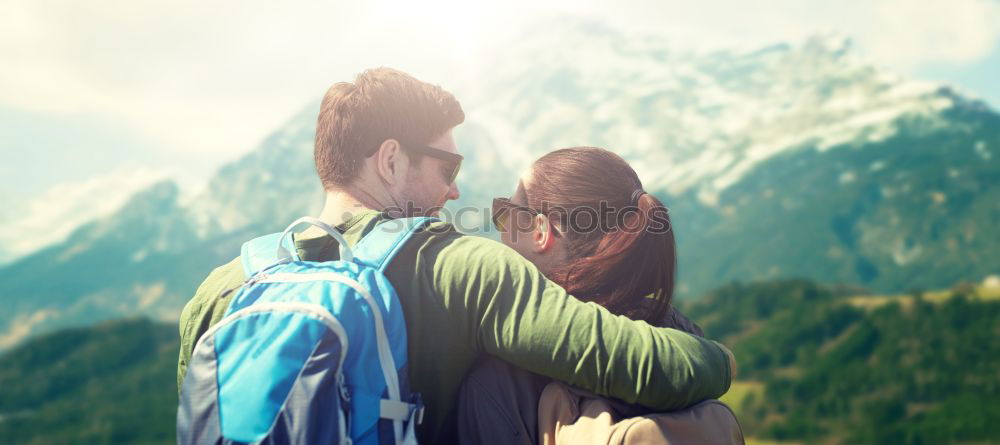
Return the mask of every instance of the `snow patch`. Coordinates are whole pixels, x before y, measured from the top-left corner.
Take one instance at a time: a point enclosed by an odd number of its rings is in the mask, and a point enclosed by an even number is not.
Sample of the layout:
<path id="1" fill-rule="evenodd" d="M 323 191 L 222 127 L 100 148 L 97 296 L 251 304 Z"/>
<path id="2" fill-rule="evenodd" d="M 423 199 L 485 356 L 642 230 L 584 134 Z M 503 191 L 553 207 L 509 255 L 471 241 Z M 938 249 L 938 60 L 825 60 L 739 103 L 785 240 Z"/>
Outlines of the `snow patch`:
<path id="1" fill-rule="evenodd" d="M 985 161 L 989 161 L 992 157 L 992 153 L 987 147 L 985 141 L 980 140 L 976 142 L 974 146 L 974 150 L 978 156 Z"/>
<path id="2" fill-rule="evenodd" d="M 847 184 L 853 182 L 856 178 L 856 174 L 852 171 L 846 171 L 839 176 L 838 181 L 841 184 Z"/>
<path id="3" fill-rule="evenodd" d="M 0 350 L 7 349 L 19 343 L 26 338 L 30 336 L 36 326 L 41 323 L 57 314 L 55 310 L 49 309 L 45 309 L 28 314 L 24 314 L 14 319 L 7 331 L 0 334 Z"/>
<path id="4" fill-rule="evenodd" d="M 915 244 L 909 247 L 902 239 L 897 239 L 891 253 L 891 255 L 895 263 L 900 266 L 904 266 L 909 263 L 918 258 L 922 252 L 922 248 L 919 244 Z"/>

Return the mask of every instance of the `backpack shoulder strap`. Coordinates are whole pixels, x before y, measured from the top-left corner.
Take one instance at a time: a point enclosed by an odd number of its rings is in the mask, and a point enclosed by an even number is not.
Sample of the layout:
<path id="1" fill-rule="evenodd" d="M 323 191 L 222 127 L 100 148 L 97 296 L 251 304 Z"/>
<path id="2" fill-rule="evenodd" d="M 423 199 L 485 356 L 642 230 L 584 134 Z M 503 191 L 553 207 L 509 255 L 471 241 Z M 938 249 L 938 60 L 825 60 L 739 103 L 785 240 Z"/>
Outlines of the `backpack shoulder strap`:
<path id="1" fill-rule="evenodd" d="M 261 270 L 273 265 L 279 261 L 276 247 L 282 235 L 282 232 L 261 236 L 246 242 L 242 245 L 241 252 L 241 261 L 246 278 L 251 277 Z M 283 247 L 292 255 L 291 260 L 295 262 L 299 260 L 292 233 L 290 236 L 286 236 L 282 242 Z"/>
<path id="2" fill-rule="evenodd" d="M 432 223 L 441 220 L 430 217 L 413 217 L 389 220 L 378 224 L 361 240 L 353 250 L 357 261 L 375 268 L 383 272 L 393 258 L 411 237 L 415 233 Z"/>
<path id="3" fill-rule="evenodd" d="M 339 243 L 340 249 L 340 258 L 346 261 L 353 261 L 353 254 L 342 234 L 337 229 L 314 217 L 304 216 L 291 223 L 282 233 L 276 233 L 256 238 L 243 244 L 241 251 L 241 261 L 246 277 L 251 277 L 262 270 L 280 262 L 293 262 L 300 261 L 295 245 L 293 229 L 302 224 L 308 224 L 320 228 Z"/>

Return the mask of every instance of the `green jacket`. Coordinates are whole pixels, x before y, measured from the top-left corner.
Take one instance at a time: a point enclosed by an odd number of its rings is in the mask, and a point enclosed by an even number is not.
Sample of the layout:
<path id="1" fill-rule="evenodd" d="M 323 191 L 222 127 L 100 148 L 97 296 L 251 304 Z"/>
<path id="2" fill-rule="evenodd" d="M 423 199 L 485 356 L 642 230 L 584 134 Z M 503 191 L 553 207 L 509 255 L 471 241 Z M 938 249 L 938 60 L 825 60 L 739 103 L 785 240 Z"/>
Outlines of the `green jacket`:
<path id="1" fill-rule="evenodd" d="M 399 294 L 407 325 L 409 374 L 412 390 L 421 393 L 427 409 L 419 433 L 422 443 L 454 443 L 456 436 L 456 397 L 464 376 L 479 354 L 489 353 L 522 368 L 600 394 L 662 410 L 676 409 L 725 394 L 731 383 L 731 372 L 726 349 L 718 343 L 671 329 L 662 329 L 614 315 L 598 305 L 577 300 L 544 277 L 535 266 L 500 242 L 459 233 L 448 223 L 435 223 L 409 241 L 388 267 L 387 277 Z M 212 271 L 183 310 L 180 322 L 181 346 L 178 367 L 178 386 L 182 383 L 195 343 L 206 330 L 221 319 L 236 288 L 246 280 L 238 258 Z M 328 236 L 295 241 L 301 258 L 310 261 L 329 261 L 339 257 L 336 242 Z M 337 227 L 352 245 L 386 216 L 370 210 Z"/>

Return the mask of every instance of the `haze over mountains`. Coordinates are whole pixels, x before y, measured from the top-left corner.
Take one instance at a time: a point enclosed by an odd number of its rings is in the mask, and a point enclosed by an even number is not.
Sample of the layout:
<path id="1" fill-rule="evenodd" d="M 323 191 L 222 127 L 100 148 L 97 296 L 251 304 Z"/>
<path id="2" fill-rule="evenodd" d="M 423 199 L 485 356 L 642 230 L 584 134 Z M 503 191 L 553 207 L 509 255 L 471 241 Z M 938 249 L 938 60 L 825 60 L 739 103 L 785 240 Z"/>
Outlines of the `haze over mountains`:
<path id="1" fill-rule="evenodd" d="M 449 208 L 487 207 L 492 197 L 510 194 L 523 168 L 546 151 L 576 145 L 600 146 L 616 151 L 632 163 L 650 190 L 670 207 L 679 246 L 679 296 L 693 296 L 733 280 L 749 281 L 780 277 L 806 277 L 823 282 L 857 285 L 883 292 L 900 292 L 915 288 L 944 288 L 962 280 L 977 281 L 1000 271 L 1000 238 L 994 224 L 1000 219 L 1000 116 L 981 102 L 942 87 L 904 79 L 859 58 L 846 38 L 826 36 L 744 52 L 691 53 L 677 50 L 653 35 L 633 35 L 592 23 L 575 23 L 532 33 L 501 51 L 472 83 L 443 86 L 457 93 L 469 117 L 456 136 L 467 159 L 459 179 L 463 197 Z M 312 166 L 313 129 L 317 106 L 312 103 L 247 155 L 221 168 L 198 197 L 182 201 L 176 183 L 164 180 L 136 194 L 117 212 L 78 227 L 64 242 L 46 247 L 1 268 L 0 296 L 10 309 L 0 313 L 0 350 L 11 347 L 31 335 L 62 327 L 139 314 L 172 320 L 210 269 L 235 257 L 241 242 L 257 234 L 279 230 L 296 217 L 318 211 L 322 194 Z"/>

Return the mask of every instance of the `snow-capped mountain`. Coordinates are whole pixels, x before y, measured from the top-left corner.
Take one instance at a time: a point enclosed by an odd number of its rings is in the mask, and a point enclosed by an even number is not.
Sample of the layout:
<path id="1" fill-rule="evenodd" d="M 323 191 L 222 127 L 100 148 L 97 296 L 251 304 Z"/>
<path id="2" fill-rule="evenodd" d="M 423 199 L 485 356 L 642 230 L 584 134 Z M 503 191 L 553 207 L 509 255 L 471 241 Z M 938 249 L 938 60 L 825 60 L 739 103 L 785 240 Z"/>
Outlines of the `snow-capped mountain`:
<path id="1" fill-rule="evenodd" d="M 538 31 L 496 58 L 497 64 L 484 69 L 483 83 L 468 89 L 475 91 L 470 120 L 483 123 L 497 146 L 520 152 L 519 162 L 526 163 L 540 152 L 569 145 L 599 145 L 611 148 L 636 162 L 649 187 L 675 195 L 694 190 L 706 205 L 715 205 L 718 196 L 767 159 L 795 149 L 824 150 L 845 144 L 862 144 L 882 141 L 897 133 L 900 118 L 926 117 L 925 125 L 948 125 L 938 118 L 943 110 L 968 101 L 937 85 L 906 79 L 880 69 L 858 57 L 847 37 L 820 36 L 793 44 L 779 44 L 749 52 L 717 52 L 702 54 L 670 50 L 654 36 L 629 36 L 591 22 Z"/>
<path id="2" fill-rule="evenodd" d="M 845 37 L 825 35 L 750 51 L 688 52 L 671 48 L 655 36 L 630 35 L 595 23 L 578 23 L 541 28 L 498 54 L 478 78 L 480 86 L 462 98 L 480 143 L 468 144 L 493 156 L 468 175 L 475 178 L 495 178 L 498 164 L 513 170 L 503 190 L 510 190 L 516 176 L 533 159 L 550 150 L 575 145 L 595 145 L 615 150 L 632 163 L 649 191 L 658 192 L 671 209 L 679 244 L 680 294 L 686 297 L 735 279 L 749 280 L 780 276 L 805 276 L 827 281 L 861 284 L 884 292 L 945 286 L 962 279 L 977 280 L 1000 268 L 1000 233 L 984 224 L 1000 218 L 997 162 L 992 153 L 1000 147 L 1000 119 L 984 103 L 954 92 L 951 88 L 903 78 L 861 58 Z M 465 195 L 466 202 L 488 199 L 473 192 Z"/>
<path id="3" fill-rule="evenodd" d="M 826 36 L 744 52 L 695 53 L 675 49 L 654 35 L 633 35 L 588 22 L 540 29 L 501 49 L 472 81 L 444 86 L 457 94 L 467 112 L 468 121 L 455 132 L 467 161 L 459 178 L 463 198 L 451 208 L 468 205 L 485 208 L 493 196 L 508 195 L 531 160 L 550 150 L 577 145 L 601 146 L 616 151 L 632 163 L 649 190 L 669 205 L 679 246 L 679 296 L 688 297 L 730 281 L 795 276 L 864 286 L 888 292 L 947 287 L 959 280 L 978 280 L 1000 269 L 1000 235 L 994 225 L 1000 218 L 1000 167 L 994 154 L 1000 147 L 1000 116 L 979 102 L 942 87 L 901 78 L 861 59 L 845 38 Z M 182 202 L 173 183 L 160 183 L 135 196 L 118 213 L 83 226 L 64 243 L 46 248 L 1 269 L 0 295 L 10 308 L 0 314 L 0 350 L 36 332 L 135 313 L 173 318 L 211 268 L 235 258 L 240 243 L 257 234 L 280 230 L 290 219 L 319 210 L 321 193 L 311 160 L 316 104 L 311 104 L 249 154 L 220 169 L 200 196 Z"/>
<path id="4" fill-rule="evenodd" d="M 189 206 L 199 234 L 203 238 L 209 239 L 238 231 L 272 229 L 274 222 L 291 221 L 305 213 L 314 212 L 322 206 L 323 194 L 313 163 L 313 150 L 315 123 L 319 108 L 318 103 L 309 106 L 264 140 L 260 147 L 242 158 L 221 168 L 211 180 L 205 192 L 196 198 Z"/>

